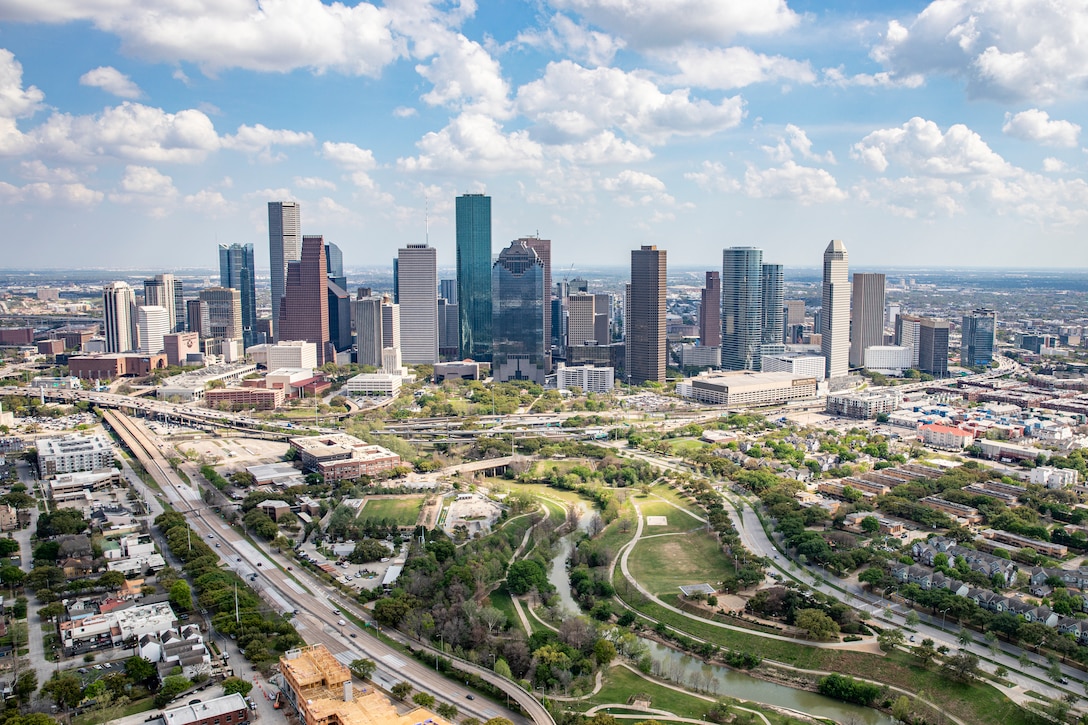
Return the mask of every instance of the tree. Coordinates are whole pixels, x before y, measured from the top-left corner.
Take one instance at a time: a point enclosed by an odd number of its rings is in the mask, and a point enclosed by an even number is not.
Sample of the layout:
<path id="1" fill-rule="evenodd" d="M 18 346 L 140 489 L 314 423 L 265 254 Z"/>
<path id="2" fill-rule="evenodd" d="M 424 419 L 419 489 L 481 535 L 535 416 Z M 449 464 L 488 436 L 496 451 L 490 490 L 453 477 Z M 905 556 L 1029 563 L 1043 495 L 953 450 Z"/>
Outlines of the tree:
<path id="1" fill-rule="evenodd" d="M 184 612 L 192 609 L 192 593 L 189 585 L 184 579 L 179 579 L 172 584 L 169 591 L 169 601 L 173 604 L 175 608 Z"/>
<path id="2" fill-rule="evenodd" d="M 920 620 L 920 616 L 916 611 L 912 609 L 906 614 L 904 618 L 907 625 L 911 627 L 915 627 L 919 624 Z"/>
<path id="3" fill-rule="evenodd" d="M 893 650 L 898 646 L 903 644 L 905 638 L 902 630 L 897 628 L 886 628 L 878 634 L 877 638 L 880 649 L 885 652 L 889 652 Z"/>
<path id="4" fill-rule="evenodd" d="M 370 679 L 376 669 L 376 664 L 373 660 L 366 658 L 360 658 L 354 660 L 350 663 L 349 668 L 353 674 L 361 679 L 366 680 Z"/>
<path id="5" fill-rule="evenodd" d="M 921 662 L 923 668 L 928 666 L 929 662 L 936 658 L 937 654 L 934 641 L 930 638 L 924 638 L 918 647 L 914 648 L 913 653 Z"/>
<path id="6" fill-rule="evenodd" d="M 898 698 L 893 704 L 892 709 L 892 716 L 897 720 L 903 723 L 909 723 L 911 709 L 909 699 L 904 695 Z"/>
<path id="7" fill-rule="evenodd" d="M 27 575 L 23 570 L 18 567 L 10 565 L 5 565 L 0 568 L 0 582 L 9 587 L 19 587 L 25 580 Z"/>
<path id="8" fill-rule="evenodd" d="M 124 666 L 126 675 L 134 683 L 145 683 L 157 678 L 157 670 L 154 664 L 145 658 L 137 656 L 133 656 L 126 660 Z"/>
<path id="9" fill-rule="evenodd" d="M 253 683 L 236 676 L 224 678 L 221 684 L 223 689 L 224 695 L 239 694 L 246 697 L 252 689 Z"/>
<path id="10" fill-rule="evenodd" d="M 599 666 L 603 667 L 608 665 L 616 656 L 616 649 L 614 644 L 606 639 L 602 638 L 597 640 L 594 646 L 594 656 Z"/>
<path id="11" fill-rule="evenodd" d="M 69 708 L 76 707 L 83 698 L 83 687 L 81 679 L 77 675 L 67 673 L 55 673 L 41 688 L 42 693 L 51 698 L 58 707 Z"/>
<path id="12" fill-rule="evenodd" d="M 795 613 L 794 623 L 798 628 L 806 630 L 811 638 L 821 640 L 828 640 L 836 638 L 839 634 L 839 625 L 826 614 L 818 609 L 800 609 Z"/>
<path id="13" fill-rule="evenodd" d="M 454 705 L 450 703 L 442 703 L 437 706 L 436 710 L 437 714 L 451 722 L 454 722 L 458 714 L 458 708 Z"/>
<path id="14" fill-rule="evenodd" d="M 154 702 L 155 706 L 161 709 L 183 692 L 190 686 L 190 681 L 182 675 L 170 675 L 165 678 L 159 692 L 155 695 Z"/>
<path id="15" fill-rule="evenodd" d="M 412 691 L 413 688 L 411 684 L 407 682 L 400 682 L 393 685 L 390 691 L 394 697 L 400 700 L 405 700 Z"/>
<path id="16" fill-rule="evenodd" d="M 413 702 L 422 707 L 430 709 L 436 703 L 436 698 L 428 693 L 419 692 L 412 696 Z"/>
<path id="17" fill-rule="evenodd" d="M 123 573 L 116 571 L 107 571 L 100 576 L 97 581 L 97 585 L 108 590 L 116 590 L 121 588 L 125 582 L 125 577 Z"/>
<path id="18" fill-rule="evenodd" d="M 0 538 L 0 557 L 9 557 L 19 553 L 20 547 L 19 542 L 11 538 Z"/>
<path id="19" fill-rule="evenodd" d="M 947 659 L 944 664 L 942 669 L 953 678 L 962 682 L 966 682 L 971 680 L 976 677 L 979 671 L 979 661 L 978 657 L 968 652 L 962 651 L 961 652 Z"/>
<path id="20" fill-rule="evenodd" d="M 511 669 L 506 660 L 502 658 L 496 658 L 494 665 L 494 670 L 496 674 L 509 679 L 513 677 Z"/>
<path id="21" fill-rule="evenodd" d="M 480 620 L 487 626 L 489 635 L 493 632 L 496 627 L 501 629 L 505 627 L 507 623 L 507 618 L 505 613 L 501 610 L 492 606 L 481 607 L 478 613 Z"/>
<path id="22" fill-rule="evenodd" d="M 514 725 L 511 721 L 505 718 L 500 717 L 496 717 L 488 720 L 484 725 Z"/>
<path id="23" fill-rule="evenodd" d="M 14 684 L 14 693 L 21 702 L 28 702 L 31 696 L 38 688 L 38 684 L 36 672 L 32 669 L 20 673 Z"/>
<path id="24" fill-rule="evenodd" d="M 973 637 L 969 631 L 965 629 L 961 629 L 957 636 L 958 643 L 962 646 L 966 646 L 973 641 Z"/>
<path id="25" fill-rule="evenodd" d="M 547 573 L 543 565 L 535 560 L 527 559 L 512 563 L 509 567 L 507 573 L 507 588 L 515 594 L 522 595 L 527 593 L 535 587 L 542 587 L 548 585 Z"/>
<path id="26" fill-rule="evenodd" d="M 866 533 L 871 535 L 876 533 L 879 531 L 880 525 L 878 519 L 873 516 L 867 516 L 861 520 L 860 525 L 861 529 Z"/>

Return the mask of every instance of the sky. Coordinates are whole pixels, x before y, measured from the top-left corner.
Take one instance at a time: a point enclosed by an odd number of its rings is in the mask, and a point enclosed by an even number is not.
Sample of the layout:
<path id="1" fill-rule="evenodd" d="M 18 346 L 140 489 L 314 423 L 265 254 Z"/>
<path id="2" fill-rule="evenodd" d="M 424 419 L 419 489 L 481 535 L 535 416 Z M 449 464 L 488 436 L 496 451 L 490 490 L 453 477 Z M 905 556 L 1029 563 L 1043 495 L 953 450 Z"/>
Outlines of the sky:
<path id="1" fill-rule="evenodd" d="M 259 267 L 268 267 L 267 201 L 299 200 L 304 231 L 340 245 L 348 268 L 390 264 L 397 247 L 429 240 L 444 266 L 454 262 L 454 197 L 465 192 L 492 195 L 493 252 L 522 235 L 553 240 L 553 266 L 628 264 L 630 249 L 649 243 L 668 250 L 670 264 L 720 268 L 724 246 L 760 246 L 767 262 L 814 267 L 829 239 L 844 239 L 852 264 L 1088 268 L 1088 159 L 1081 128 L 1088 85 L 1088 4 L 1071 0 L 886 1 L 680 0 L 389 0 L 381 4 L 284 0 L 0 0 L 0 211 L 7 227 L 0 268 L 215 268 L 217 243 L 254 243 Z"/>

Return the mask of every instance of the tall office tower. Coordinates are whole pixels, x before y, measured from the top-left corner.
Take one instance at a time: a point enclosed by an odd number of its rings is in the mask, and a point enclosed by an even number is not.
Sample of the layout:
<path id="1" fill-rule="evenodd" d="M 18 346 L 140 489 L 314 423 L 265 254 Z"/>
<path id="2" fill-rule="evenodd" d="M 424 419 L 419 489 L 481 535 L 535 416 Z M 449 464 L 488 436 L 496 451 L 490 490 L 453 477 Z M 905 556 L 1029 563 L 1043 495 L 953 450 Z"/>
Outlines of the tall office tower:
<path id="1" fill-rule="evenodd" d="M 701 295 L 699 311 L 699 331 L 700 345 L 707 347 L 717 347 L 721 345 L 721 317 L 722 301 L 721 278 L 719 271 L 706 271 L 705 286 L 701 291 Z"/>
<path id="2" fill-rule="evenodd" d="M 393 302 L 390 296 L 384 294 L 381 307 L 382 321 L 382 348 L 401 349 L 401 328 L 400 305 Z"/>
<path id="3" fill-rule="evenodd" d="M 188 331 L 197 333 L 200 338 L 208 337 L 204 330 L 202 323 L 205 316 L 203 303 L 198 299 L 186 301 L 186 313 L 187 327 Z"/>
<path id="4" fill-rule="evenodd" d="M 567 297 L 570 293 L 569 281 L 559 281 L 554 284 L 554 298 L 551 305 L 551 328 L 550 332 L 551 344 L 555 346 L 560 355 L 566 355 L 564 350 L 567 343 L 569 329 Z"/>
<path id="5" fill-rule="evenodd" d="M 501 252 L 492 269 L 492 368 L 494 381 L 527 380 L 543 384 L 547 370 L 544 293 L 546 289 L 543 264 L 537 253 L 522 240 L 516 240 Z"/>
<path id="6" fill-rule="evenodd" d="M 996 311 L 989 309 L 980 308 L 962 317 L 962 330 L 961 365 L 968 366 L 988 366 L 992 363 L 995 344 L 996 326 Z"/>
<path id="7" fill-rule="evenodd" d="M 594 294 L 595 300 L 594 329 L 594 337 L 599 345 L 606 345 L 611 343 L 612 305 L 612 295 L 608 293 L 602 294 Z"/>
<path id="8" fill-rule="evenodd" d="M 922 318 L 919 324 L 919 339 L 918 344 L 919 356 L 918 369 L 939 378 L 947 377 L 948 372 L 949 331 L 950 327 L 948 321 Z"/>
<path id="9" fill-rule="evenodd" d="M 894 329 L 896 319 L 902 310 L 901 304 L 888 302 L 886 304 L 885 327 Z"/>
<path id="10" fill-rule="evenodd" d="M 331 243 L 325 244 L 327 274 L 330 280 L 343 290 L 347 290 L 347 282 L 344 270 L 343 259 L 343 255 L 338 245 Z"/>
<path id="11" fill-rule="evenodd" d="M 279 309 L 277 340 L 301 340 L 316 343 L 319 366 L 334 359 L 330 349 L 327 273 L 323 236 L 303 236 L 300 260 L 289 262 L 284 293 Z"/>
<path id="12" fill-rule="evenodd" d="M 565 346 L 575 346 L 595 343 L 600 344 L 607 344 L 608 340 L 601 340 L 597 338 L 597 332 L 595 323 L 597 312 L 597 296 L 585 292 L 569 295 L 566 300 L 568 337 Z"/>
<path id="13" fill-rule="evenodd" d="M 846 376 L 849 371 L 849 361 L 850 301 L 851 293 L 849 279 L 847 250 L 841 240 L 832 240 L 825 250 L 823 260 L 822 308 L 820 333 L 822 353 L 826 360 L 826 374 L 828 379 Z"/>
<path id="14" fill-rule="evenodd" d="M 254 248 L 252 244 L 235 244 L 228 245 L 219 244 L 220 286 L 238 290 L 240 294 L 243 337 L 245 348 L 258 343 L 257 337 Z"/>
<path id="15" fill-rule="evenodd" d="M 492 311 L 491 288 L 492 271 L 491 256 L 491 197 L 481 194 L 467 194 L 456 198 L 456 257 L 458 300 L 460 323 L 460 353 L 462 358 L 469 358 L 479 361 L 489 361 L 491 357 L 490 345 L 492 341 L 491 320 Z"/>
<path id="16" fill-rule="evenodd" d="M 906 314 L 898 314 L 895 323 L 895 345 L 912 349 L 912 367 L 920 369 L 919 347 L 920 333 L 920 325 L 923 318 Z"/>
<path id="17" fill-rule="evenodd" d="M 144 281 L 144 305 L 151 306 L 159 306 L 167 311 L 170 328 L 168 332 L 184 331 L 184 304 L 182 282 L 176 279 L 173 274 L 159 274 L 153 278 Z"/>
<path id="18" fill-rule="evenodd" d="M 627 333 L 627 375 L 631 384 L 638 385 L 648 381 L 665 382 L 667 359 L 666 338 L 666 251 L 651 245 L 643 245 L 640 249 L 631 251 L 631 281 L 628 296 L 626 325 Z"/>
<path id="19" fill-rule="evenodd" d="M 551 265 L 551 241 L 535 237 L 524 237 L 518 240 L 523 242 L 536 253 L 543 267 L 545 285 L 543 295 L 545 329 L 545 350 L 549 358 L 547 367 L 550 373 L 550 347 L 551 311 L 552 278 Z"/>
<path id="20" fill-rule="evenodd" d="M 398 250 L 397 283 L 399 294 L 401 337 L 401 355 L 404 362 L 410 364 L 432 364 L 438 362 L 438 338 L 437 251 L 426 244 L 410 244 Z"/>
<path id="21" fill-rule="evenodd" d="M 438 302 L 439 350 L 440 357 L 449 360 L 456 359 L 459 353 L 459 320 L 458 305 L 450 302 L 440 296 Z"/>
<path id="22" fill-rule="evenodd" d="M 327 282 L 327 293 L 329 316 L 330 343 L 337 352 L 350 351 L 353 342 L 351 318 L 351 299 L 349 293 L 329 278 Z"/>
<path id="23" fill-rule="evenodd" d="M 588 292 L 588 282 L 585 278 L 575 277 L 569 281 L 570 293 L 584 292 Z"/>
<path id="24" fill-rule="evenodd" d="M 762 314 L 762 343 L 766 345 L 781 345 L 784 340 L 784 270 L 782 264 L 763 264 L 761 268 Z"/>
<path id="25" fill-rule="evenodd" d="M 788 344 L 795 344 L 800 343 L 804 333 L 805 321 L 805 304 L 803 300 L 786 300 L 784 303 L 784 341 Z"/>
<path id="26" fill-rule="evenodd" d="M 458 304 L 457 287 L 457 279 L 444 279 L 439 281 L 439 296 L 447 300 L 448 304 Z"/>
<path id="27" fill-rule="evenodd" d="M 128 352 L 135 349 L 137 342 L 135 293 L 132 287 L 123 281 L 108 284 L 103 288 L 104 328 L 106 343 L 106 351 L 112 353 Z"/>
<path id="28" fill-rule="evenodd" d="M 884 327 L 885 275 L 878 273 L 854 273 L 852 284 L 851 321 L 851 338 L 849 358 L 849 367 L 854 368 L 864 367 L 864 352 L 867 347 L 884 345 Z"/>
<path id="29" fill-rule="evenodd" d="M 762 250 L 750 247 L 736 247 L 723 250 L 721 328 L 721 366 L 728 370 L 758 370 L 760 366 L 760 346 L 762 342 L 763 315 L 762 310 L 763 295 L 762 288 Z"/>
<path id="30" fill-rule="evenodd" d="M 355 317 L 355 335 L 357 354 L 356 362 L 360 365 L 367 365 L 375 367 L 380 367 L 382 363 L 381 355 L 383 347 L 382 308 L 383 297 L 377 296 L 368 296 L 354 299 Z"/>
<path id="31" fill-rule="evenodd" d="M 143 354 L 149 355 L 158 353 L 164 350 L 164 337 L 171 332 L 170 327 L 169 311 L 164 307 L 156 305 L 145 305 L 137 308 L 137 322 L 139 333 L 139 351 Z"/>
<path id="32" fill-rule="evenodd" d="M 280 312 L 281 301 L 286 293 L 288 263 L 301 260 L 302 240 L 300 218 L 300 205 L 296 202 L 268 202 L 270 258 L 271 298 L 271 313 L 274 339 L 281 340 L 279 326 L 281 317 Z"/>
<path id="33" fill-rule="evenodd" d="M 202 290 L 198 295 L 202 306 L 202 335 L 209 338 L 226 339 L 243 339 L 241 295 L 240 290 L 224 287 L 215 287 Z"/>

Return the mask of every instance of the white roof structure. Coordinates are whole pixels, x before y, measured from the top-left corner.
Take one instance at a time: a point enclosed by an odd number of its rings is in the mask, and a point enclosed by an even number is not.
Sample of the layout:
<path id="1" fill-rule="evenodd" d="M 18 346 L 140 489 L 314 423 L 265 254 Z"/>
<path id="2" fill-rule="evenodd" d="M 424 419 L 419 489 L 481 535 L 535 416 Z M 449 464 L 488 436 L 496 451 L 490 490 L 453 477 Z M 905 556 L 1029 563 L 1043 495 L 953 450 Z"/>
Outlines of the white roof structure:
<path id="1" fill-rule="evenodd" d="M 210 700 L 163 711 L 162 717 L 165 725 L 188 725 L 242 710 L 246 710 L 247 706 L 245 699 L 241 694 L 235 693 Z"/>

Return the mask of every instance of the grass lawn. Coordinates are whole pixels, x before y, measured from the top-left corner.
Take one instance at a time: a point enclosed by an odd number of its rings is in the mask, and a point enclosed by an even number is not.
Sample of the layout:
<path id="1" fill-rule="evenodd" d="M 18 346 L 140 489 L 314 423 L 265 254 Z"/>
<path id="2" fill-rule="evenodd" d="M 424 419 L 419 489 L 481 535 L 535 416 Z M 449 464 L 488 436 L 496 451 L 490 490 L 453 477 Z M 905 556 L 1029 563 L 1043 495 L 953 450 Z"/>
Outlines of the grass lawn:
<path id="1" fill-rule="evenodd" d="M 392 520 L 397 526 L 414 526 L 419 517 L 420 506 L 424 499 L 423 497 L 416 496 L 405 498 L 368 499 L 359 514 L 364 518 Z"/>
<path id="2" fill-rule="evenodd" d="M 106 711 L 96 711 L 88 712 L 72 718 L 73 725 L 91 725 L 105 721 L 102 717 L 108 713 L 108 720 L 134 715 L 155 709 L 152 697 L 147 697 L 131 703 L 120 709 L 111 708 Z"/>
<path id="3" fill-rule="evenodd" d="M 673 453 L 677 455 L 683 455 L 683 454 L 697 451 L 708 446 L 709 444 L 698 439 L 692 438 L 687 438 L 683 439 L 675 439 L 667 441 L 668 445 L 672 448 Z"/>
<path id="4" fill-rule="evenodd" d="M 570 703 L 574 708 L 585 709 L 597 705 L 611 703 L 626 704 L 631 696 L 640 693 L 649 694 L 652 703 L 651 707 L 665 710 L 682 717 L 701 719 L 708 709 L 710 703 L 694 696 L 672 690 L 645 679 L 623 667 L 613 667 L 604 674 L 602 688 L 596 695 L 586 700 Z M 645 715 L 649 720 L 652 715 Z"/>
<path id="5" fill-rule="evenodd" d="M 717 542 L 703 531 L 693 533 L 640 539 L 628 560 L 632 576 L 655 595 L 675 594 L 681 585 L 707 583 L 716 588 L 719 582 L 732 573 L 733 569 L 731 563 L 720 550 Z M 651 530 L 664 527 L 651 527 Z"/>
<path id="6" fill-rule="evenodd" d="M 665 516 L 668 522 L 666 526 L 644 524 L 643 536 L 649 536 L 657 534 L 689 531 L 694 528 L 706 525 L 664 501 L 659 500 L 651 496 L 647 498 L 637 500 L 637 504 L 644 518 L 650 516 Z"/>
<path id="7" fill-rule="evenodd" d="M 521 629 L 521 625 L 512 601 L 511 595 L 503 585 L 492 592 L 489 597 L 492 606 L 502 611 L 506 616 L 508 621 L 513 628 L 517 629 Z"/>

